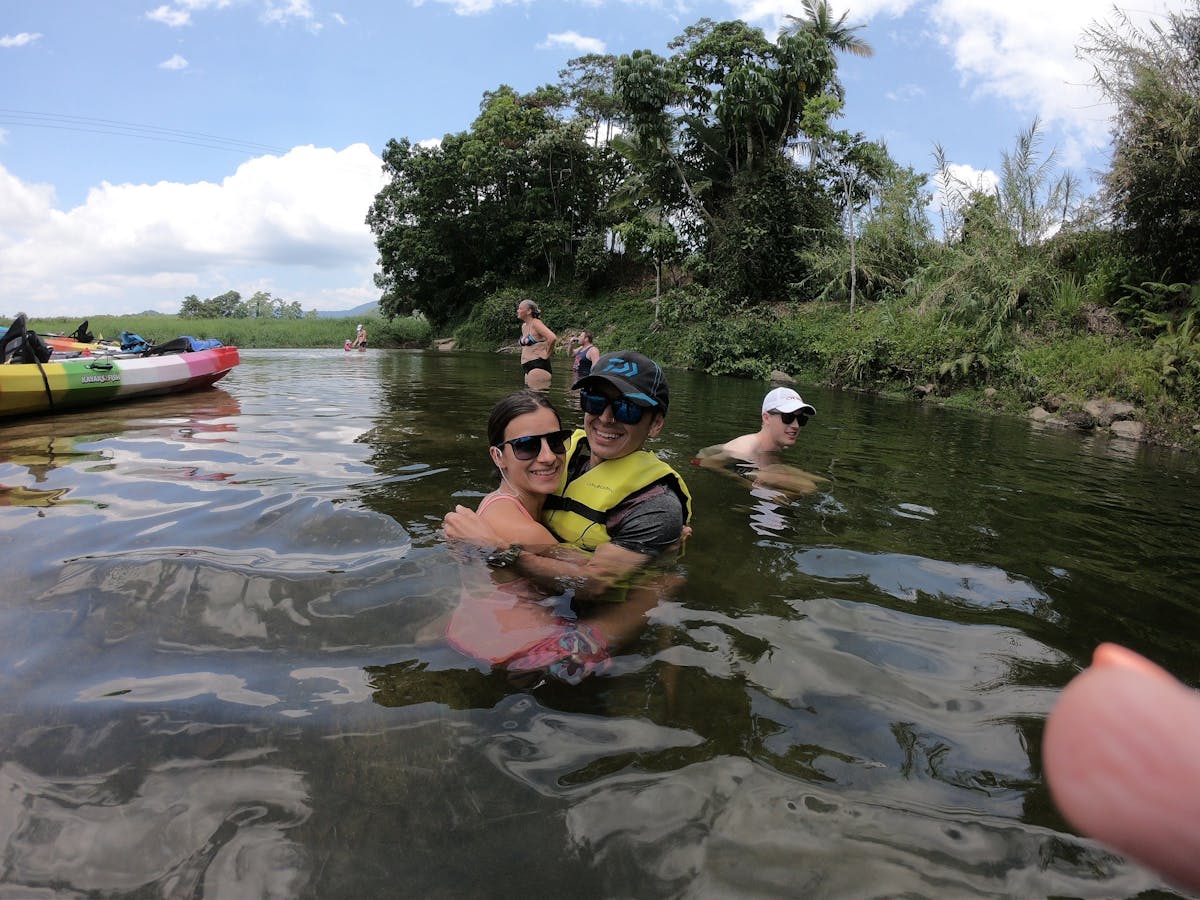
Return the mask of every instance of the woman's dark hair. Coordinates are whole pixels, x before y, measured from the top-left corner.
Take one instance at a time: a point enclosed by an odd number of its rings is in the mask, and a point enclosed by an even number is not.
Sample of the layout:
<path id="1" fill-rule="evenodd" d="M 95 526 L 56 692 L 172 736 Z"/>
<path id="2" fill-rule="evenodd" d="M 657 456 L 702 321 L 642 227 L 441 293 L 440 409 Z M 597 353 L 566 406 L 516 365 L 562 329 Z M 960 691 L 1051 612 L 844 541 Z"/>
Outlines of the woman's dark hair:
<path id="1" fill-rule="evenodd" d="M 539 319 L 541 318 L 540 308 L 533 300 L 526 298 L 520 302 L 527 306 L 532 316 Z"/>
<path id="2" fill-rule="evenodd" d="M 562 426 L 560 414 L 545 396 L 541 393 L 529 390 L 520 390 L 504 397 L 494 405 L 488 418 L 487 430 L 489 447 L 499 446 L 504 442 L 507 425 L 518 416 L 534 412 L 542 408 L 549 409 L 554 413 L 560 430 Z"/>

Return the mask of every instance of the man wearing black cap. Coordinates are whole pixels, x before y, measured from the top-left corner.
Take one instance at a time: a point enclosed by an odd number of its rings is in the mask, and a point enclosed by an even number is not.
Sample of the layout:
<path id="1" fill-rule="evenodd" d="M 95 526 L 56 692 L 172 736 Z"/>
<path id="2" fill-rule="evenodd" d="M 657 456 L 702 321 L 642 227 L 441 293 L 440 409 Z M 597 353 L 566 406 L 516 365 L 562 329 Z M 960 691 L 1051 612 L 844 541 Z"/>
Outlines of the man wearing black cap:
<path id="1" fill-rule="evenodd" d="M 588 375 L 575 382 L 584 416 L 584 428 L 574 434 L 568 448 L 565 476 L 557 492 L 547 498 L 543 514 L 544 524 L 565 543 L 597 553 L 603 545 L 612 544 L 603 555 L 619 569 L 631 569 L 678 543 L 683 527 L 690 516 L 690 496 L 679 474 L 644 448 L 645 441 L 660 434 L 669 405 L 669 387 L 664 373 L 657 363 L 640 353 L 626 351 L 601 355 Z"/>
<path id="2" fill-rule="evenodd" d="M 460 507 L 445 517 L 446 536 L 494 547 L 489 563 L 556 586 L 570 583 L 583 598 L 595 597 L 679 544 L 691 514 L 691 498 L 680 474 L 643 448 L 647 439 L 660 434 L 670 401 L 666 376 L 656 362 L 637 352 L 623 351 L 601 355 L 588 375 L 571 385 L 579 390 L 585 425 L 571 436 L 559 489 L 545 500 L 543 523 L 565 544 L 591 553 L 584 562 L 554 558 L 503 541 L 480 522 L 473 512 Z"/>

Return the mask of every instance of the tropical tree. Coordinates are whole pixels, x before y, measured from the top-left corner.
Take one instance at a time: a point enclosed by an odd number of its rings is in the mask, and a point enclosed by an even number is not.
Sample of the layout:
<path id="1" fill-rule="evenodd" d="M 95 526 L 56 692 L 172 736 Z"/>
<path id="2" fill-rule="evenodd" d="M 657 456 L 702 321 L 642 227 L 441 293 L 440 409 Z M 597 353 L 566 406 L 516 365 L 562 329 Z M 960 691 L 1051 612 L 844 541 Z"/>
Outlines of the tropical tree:
<path id="1" fill-rule="evenodd" d="M 653 265 L 655 273 L 655 322 L 659 320 L 663 272 L 666 265 L 679 259 L 682 245 L 678 234 L 660 210 L 651 210 L 633 219 L 618 223 L 614 228 L 627 251 L 647 260 Z"/>
<path id="2" fill-rule="evenodd" d="M 981 352 L 991 354 L 1011 339 L 1012 323 L 1030 318 L 1038 303 L 1048 303 L 1056 280 L 1051 261 L 1049 238 L 1071 219 L 1075 211 L 1076 181 L 1068 172 L 1057 176 L 1053 169 L 1054 152 L 1044 153 L 1041 146 L 1038 120 L 1019 133 L 1012 151 L 1005 152 L 999 180 L 993 188 L 957 177 L 941 146 L 935 148 L 936 169 L 943 196 L 946 245 L 926 270 L 925 305 L 943 308 L 947 315 L 977 330 Z"/>
<path id="3" fill-rule="evenodd" d="M 1191 0 L 1184 9 L 1146 27 L 1136 26 L 1125 13 L 1115 9 L 1112 23 L 1094 23 L 1086 32 L 1078 52 L 1095 66 L 1095 83 L 1117 107 L 1113 122 L 1113 150 L 1110 169 L 1104 180 L 1111 211 L 1130 249 L 1160 282 L 1193 282 L 1200 279 L 1200 64 L 1200 0 Z"/>
<path id="4" fill-rule="evenodd" d="M 269 292 L 257 291 L 245 304 L 247 316 L 253 318 L 273 317 L 274 302 Z"/>
<path id="5" fill-rule="evenodd" d="M 889 159 L 873 189 L 855 244 L 856 251 L 853 269 L 856 273 L 855 282 L 866 298 L 873 299 L 902 295 L 909 289 L 914 277 L 929 260 L 933 246 L 932 230 L 926 211 L 931 199 L 927 186 L 927 176 L 896 164 Z"/>
<path id="6" fill-rule="evenodd" d="M 1035 117 L 1029 127 L 1019 131 L 1012 151 L 1003 151 L 1000 177 L 994 188 L 988 189 L 980 182 L 969 182 L 956 174 L 943 148 L 936 144 L 934 154 L 936 171 L 942 187 L 946 213 L 945 232 L 949 239 L 963 238 L 965 228 L 979 230 L 983 225 L 981 201 L 983 196 L 991 195 L 993 199 L 985 204 L 991 218 L 996 220 L 987 226 L 1005 229 L 1020 247 L 1030 247 L 1043 241 L 1069 222 L 1078 208 L 1081 197 L 1078 179 L 1068 170 L 1056 174 L 1057 150 L 1043 151 L 1040 121 Z"/>
<path id="7" fill-rule="evenodd" d="M 617 58 L 610 54 L 588 54 L 568 61 L 567 67 L 559 72 L 560 84 L 576 114 L 597 147 L 608 144 L 614 136 L 614 130 L 617 126 L 620 108 L 613 89 L 613 76 Z"/>
<path id="8" fill-rule="evenodd" d="M 821 234 L 828 223 L 804 218 L 816 208 L 791 193 L 801 181 L 787 155 L 788 145 L 800 135 L 805 104 L 831 86 L 836 66 L 830 47 L 810 31 L 781 35 L 774 42 L 744 23 L 701 19 L 668 45 L 675 52 L 669 59 L 641 50 L 617 60 L 613 85 L 630 133 L 621 148 L 647 196 L 645 207 L 665 209 L 685 244 L 708 256 L 707 272 L 723 295 L 740 303 L 768 299 L 799 277 L 800 252 Z"/>
<path id="9" fill-rule="evenodd" d="M 806 15 L 802 17 L 785 15 L 792 23 L 788 30 L 792 31 L 809 30 L 834 50 L 862 57 L 871 57 L 874 52 L 873 48 L 864 40 L 856 34 L 863 26 L 847 26 L 848 10 L 835 20 L 832 16 L 832 12 L 826 0 L 801 0 Z"/>
<path id="10" fill-rule="evenodd" d="M 202 301 L 195 295 L 189 295 L 182 303 L 180 313 L 181 317 L 200 318 L 243 318 L 247 316 L 246 305 L 242 302 L 240 293 L 235 290 L 231 290 L 224 293 Z"/>
<path id="11" fill-rule="evenodd" d="M 585 139 L 585 123 L 561 119 L 568 99 L 564 90 L 547 86 L 525 95 L 503 86 L 484 95 L 480 112 L 468 131 L 445 136 L 437 147 L 416 146 L 407 140 L 389 141 L 382 154 L 388 182 L 378 195 L 367 217 L 381 255 L 376 284 L 382 290 L 381 309 L 389 317 L 419 309 L 437 326 L 464 318 L 478 297 L 506 283 L 544 276 L 551 284 L 586 236 L 601 227 L 605 201 L 602 175 L 611 165 L 612 151 L 591 146 Z"/>
<path id="12" fill-rule="evenodd" d="M 811 100 L 805 109 L 804 124 L 807 140 L 797 143 L 797 150 L 810 161 L 814 169 L 832 184 L 835 195 L 839 198 L 844 229 L 848 242 L 849 308 L 852 315 L 856 304 L 858 269 L 857 252 L 858 217 L 881 187 L 886 175 L 895 167 L 883 144 L 866 141 L 864 134 L 832 129 L 830 119 L 841 114 L 842 103 L 838 98 L 828 94 Z"/>

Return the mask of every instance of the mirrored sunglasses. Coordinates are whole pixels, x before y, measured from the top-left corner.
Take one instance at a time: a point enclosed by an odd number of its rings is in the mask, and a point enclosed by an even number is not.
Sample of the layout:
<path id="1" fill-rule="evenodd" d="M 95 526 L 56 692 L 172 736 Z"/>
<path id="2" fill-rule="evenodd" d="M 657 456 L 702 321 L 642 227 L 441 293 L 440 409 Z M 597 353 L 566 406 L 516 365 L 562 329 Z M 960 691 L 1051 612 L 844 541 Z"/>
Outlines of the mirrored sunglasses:
<path id="1" fill-rule="evenodd" d="M 602 415 L 605 408 L 611 404 L 614 419 L 621 423 L 631 425 L 636 424 L 642 419 L 645 409 L 629 400 L 622 398 L 610 399 L 602 394 L 591 393 L 585 390 L 580 390 L 580 405 L 585 413 L 595 416 Z"/>
<path id="2" fill-rule="evenodd" d="M 518 460 L 527 461 L 535 458 L 540 455 L 543 439 L 553 454 L 562 456 L 566 451 L 566 443 L 572 432 L 568 430 L 559 430 L 543 434 L 524 436 L 504 441 L 497 446 L 501 448 L 505 445 L 511 446 L 514 455 Z"/>

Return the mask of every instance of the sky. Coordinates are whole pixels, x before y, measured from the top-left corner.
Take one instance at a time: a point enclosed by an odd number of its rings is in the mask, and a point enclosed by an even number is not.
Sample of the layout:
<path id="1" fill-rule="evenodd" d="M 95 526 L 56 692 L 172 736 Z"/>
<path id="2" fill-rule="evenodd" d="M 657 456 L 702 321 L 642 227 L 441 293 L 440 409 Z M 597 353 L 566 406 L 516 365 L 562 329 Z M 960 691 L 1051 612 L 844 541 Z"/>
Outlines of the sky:
<path id="1" fill-rule="evenodd" d="M 774 36 L 784 14 L 802 15 L 800 0 L 137 0 L 0 0 L 0 316 L 87 316 L 155 311 L 176 314 L 185 297 L 264 291 L 309 310 L 346 310 L 379 298 L 372 280 L 378 257 L 364 216 L 383 181 L 379 155 L 390 138 L 429 141 L 469 128 L 484 93 L 506 83 L 523 92 L 554 81 L 569 59 L 590 52 L 626 53 L 645 48 L 668 56 L 667 43 L 700 18 L 745 20 Z M 1039 117 L 1047 151 L 1087 182 L 1107 166 L 1111 110 L 1090 84 L 1091 67 L 1074 52 L 1084 27 L 1114 15 L 1104 0 L 857 0 L 849 5 L 834 1 L 876 51 L 871 58 L 840 57 L 848 107 L 840 126 L 883 140 L 898 161 L 930 173 L 936 144 L 970 183 L 990 184 L 1020 130 Z M 1123 0 L 1122 9 L 1138 24 L 1183 8 L 1188 0 Z"/>

